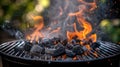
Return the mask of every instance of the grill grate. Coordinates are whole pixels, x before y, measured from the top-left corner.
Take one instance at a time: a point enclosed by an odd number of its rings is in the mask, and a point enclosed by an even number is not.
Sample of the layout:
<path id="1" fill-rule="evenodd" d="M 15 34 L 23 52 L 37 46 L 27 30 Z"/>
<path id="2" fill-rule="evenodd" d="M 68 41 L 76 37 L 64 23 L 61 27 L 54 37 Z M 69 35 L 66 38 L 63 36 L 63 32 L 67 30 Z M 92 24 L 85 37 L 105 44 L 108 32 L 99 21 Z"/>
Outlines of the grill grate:
<path id="1" fill-rule="evenodd" d="M 22 40 L 14 40 L 16 41 L 12 41 L 4 43 L 0 45 L 0 53 L 4 55 L 11 56 L 17 58 L 29 60 L 43 61 L 47 61 L 60 62 L 83 62 L 97 60 L 111 57 L 117 55 L 119 55 L 120 53 L 120 46 L 112 43 L 101 41 L 100 42 L 101 46 L 99 48 L 100 50 L 99 51 L 91 50 L 89 54 L 87 55 L 77 55 L 78 60 L 77 58 L 77 60 L 66 61 L 67 59 L 66 60 L 62 59 L 63 60 L 56 59 L 55 60 L 52 56 L 44 54 L 45 55 L 37 56 L 33 56 L 28 53 L 27 52 L 23 50 L 24 51 L 15 51 L 14 48 L 16 47 L 20 47 L 21 45 L 25 45 L 25 42 Z M 97 52 L 97 55 L 98 57 L 95 56 L 94 52 Z"/>

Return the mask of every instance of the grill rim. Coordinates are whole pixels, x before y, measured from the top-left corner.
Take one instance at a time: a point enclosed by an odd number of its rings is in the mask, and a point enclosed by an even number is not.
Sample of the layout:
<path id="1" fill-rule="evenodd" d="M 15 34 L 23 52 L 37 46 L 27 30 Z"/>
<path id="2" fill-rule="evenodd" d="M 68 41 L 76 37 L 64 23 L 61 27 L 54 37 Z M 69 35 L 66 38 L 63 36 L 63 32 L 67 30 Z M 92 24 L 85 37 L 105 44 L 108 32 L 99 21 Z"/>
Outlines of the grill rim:
<path id="1" fill-rule="evenodd" d="M 64 60 L 48 60 L 38 59 L 40 60 L 36 59 L 28 58 L 19 57 L 14 55 L 10 55 L 4 52 L 0 51 L 0 55 L 4 57 L 4 56 L 8 58 L 12 58 L 22 60 L 29 61 L 33 62 L 33 61 L 37 62 L 41 62 L 52 63 L 72 63 L 85 62 L 90 62 L 100 60 L 111 58 L 115 56 L 116 56 L 120 55 L 120 52 L 116 54 L 110 55 L 103 58 L 99 57 L 94 59 L 95 58 L 84 60 L 72 60 L 68 61 Z M 15 40 L 7 42 L 0 44 L 3 45 L 6 43 L 14 42 L 17 41 L 15 42 L 19 41 L 23 41 L 21 40 Z M 111 42 L 106 42 L 108 43 L 116 45 L 118 44 L 111 43 Z M 107 43 L 105 42 L 107 41 L 101 41 L 103 42 Z M 120 45 L 118 45 L 118 46 L 119 46 Z"/>

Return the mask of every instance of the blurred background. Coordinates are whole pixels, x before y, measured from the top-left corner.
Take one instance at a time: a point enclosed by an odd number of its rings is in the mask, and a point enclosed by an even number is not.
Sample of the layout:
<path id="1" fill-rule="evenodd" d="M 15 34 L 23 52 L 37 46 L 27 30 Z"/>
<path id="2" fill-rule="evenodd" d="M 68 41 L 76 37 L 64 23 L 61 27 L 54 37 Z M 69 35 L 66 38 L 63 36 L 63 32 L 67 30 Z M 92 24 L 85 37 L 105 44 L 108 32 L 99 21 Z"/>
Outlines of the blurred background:
<path id="1" fill-rule="evenodd" d="M 48 10 L 52 0 L 1 0 L 0 3 L 0 39 L 1 37 L 0 42 L 0 44 L 6 41 L 12 40 L 15 39 L 19 39 L 24 37 L 24 34 L 23 33 L 27 32 L 25 31 L 33 27 L 34 25 L 34 23 L 32 19 L 31 21 L 31 16 L 41 15 L 44 16 L 46 15 L 45 11 Z M 101 35 L 103 36 L 100 36 L 102 40 L 113 42 L 119 44 L 120 44 L 120 17 L 119 13 L 120 11 L 119 4 L 120 0 L 110 0 L 112 1 L 106 0 L 99 0 L 102 5 L 107 4 L 105 5 L 110 6 L 105 9 L 109 9 L 108 8 L 110 9 L 105 12 L 106 17 L 102 18 L 99 23 L 100 23 L 99 26 L 102 34 Z M 47 20 L 47 19 L 48 18 L 44 19 Z"/>
<path id="2" fill-rule="evenodd" d="M 55 1 L 53 0 L 0 0 L 0 44 L 4 42 L 11 41 L 11 40 L 20 39 L 25 37 L 24 33 L 29 32 L 26 30 L 33 28 L 34 24 L 34 22 L 35 21 L 31 20 L 31 16 L 36 16 L 36 15 L 40 16 L 40 15 L 45 17 L 46 22 L 49 19 L 45 16 L 47 16 L 47 12 L 46 12 L 49 8 L 51 4 L 52 6 L 52 1 Z M 113 43 L 120 44 L 120 7 L 119 3 L 120 5 L 120 0 L 99 0 L 100 4 L 101 2 L 100 7 L 101 5 L 105 5 L 108 7 L 105 7 L 103 6 L 104 9 L 100 10 L 97 10 L 100 12 L 96 15 L 102 14 L 100 13 L 103 13 L 102 16 L 98 17 L 100 18 L 99 24 L 98 27 L 99 25 L 99 30 L 101 34 L 99 35 L 99 39 L 106 41 L 115 42 Z M 0 67 L 1 67 L 2 63 L 1 65 L 1 60 L 0 62 Z M 104 13 L 105 8 L 106 10 Z M 103 17 L 104 16 L 106 17 Z"/>

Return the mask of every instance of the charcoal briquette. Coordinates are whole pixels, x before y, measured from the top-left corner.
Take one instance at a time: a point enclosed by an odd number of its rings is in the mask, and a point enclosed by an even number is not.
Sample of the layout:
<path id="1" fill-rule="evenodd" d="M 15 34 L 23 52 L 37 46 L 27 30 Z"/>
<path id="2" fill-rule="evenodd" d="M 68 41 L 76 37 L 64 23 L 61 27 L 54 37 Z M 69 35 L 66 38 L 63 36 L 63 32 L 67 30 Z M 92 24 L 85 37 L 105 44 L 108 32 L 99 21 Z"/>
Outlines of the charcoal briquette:
<path id="1" fill-rule="evenodd" d="M 73 45 L 71 44 L 67 44 L 66 47 L 67 49 L 72 50 L 73 49 Z"/>
<path id="2" fill-rule="evenodd" d="M 38 55 L 42 53 L 43 51 L 44 53 L 44 48 L 43 48 L 38 45 L 33 45 L 30 51 L 31 54 L 38 54 Z"/>
<path id="3" fill-rule="evenodd" d="M 47 54 L 51 54 L 52 55 L 54 53 L 55 49 L 51 48 L 45 48 L 45 53 Z"/>
<path id="4" fill-rule="evenodd" d="M 94 42 L 96 43 L 92 43 L 91 48 L 93 48 L 95 51 L 95 49 L 100 47 L 101 44 L 98 42 Z"/>
<path id="5" fill-rule="evenodd" d="M 67 49 L 65 50 L 67 57 L 71 57 L 71 58 L 75 57 L 76 54 L 74 52 L 70 50 Z"/>
<path id="6" fill-rule="evenodd" d="M 24 50 L 29 52 L 31 49 L 33 44 L 29 42 L 25 42 L 24 49 Z"/>
<path id="7" fill-rule="evenodd" d="M 80 55 L 84 53 L 84 49 L 83 51 L 82 46 L 78 45 L 74 46 L 72 50 L 76 55 Z"/>
<path id="8" fill-rule="evenodd" d="M 65 50 L 64 46 L 59 46 L 61 47 L 57 47 L 57 49 L 53 52 L 52 56 L 55 57 L 60 56 L 64 54 L 65 54 Z"/>

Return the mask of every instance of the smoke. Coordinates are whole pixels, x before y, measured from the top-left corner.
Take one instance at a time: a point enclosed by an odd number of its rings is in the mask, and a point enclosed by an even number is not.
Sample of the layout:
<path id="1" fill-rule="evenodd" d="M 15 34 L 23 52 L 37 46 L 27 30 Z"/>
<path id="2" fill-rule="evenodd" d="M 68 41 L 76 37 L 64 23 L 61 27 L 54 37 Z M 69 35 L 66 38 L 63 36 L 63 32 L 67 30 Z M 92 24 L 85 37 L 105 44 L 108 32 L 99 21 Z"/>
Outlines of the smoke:
<path id="1" fill-rule="evenodd" d="M 78 22 L 76 21 L 76 17 L 72 17 L 72 18 L 69 16 L 67 15 L 70 13 L 74 13 L 80 11 L 78 10 L 83 10 L 83 7 L 86 6 L 86 5 L 79 2 L 77 1 L 79 0 L 51 0 L 51 4 L 49 8 L 46 10 L 44 14 L 46 15 L 45 18 L 48 21 L 45 21 L 46 26 L 45 27 L 45 28 L 49 27 L 48 28 L 50 27 L 50 30 L 45 31 L 45 29 L 43 29 L 44 35 L 47 36 L 52 37 L 50 36 L 55 37 L 60 37 L 58 36 L 66 37 L 66 30 L 73 31 L 74 31 L 73 27 L 71 27 L 74 22 Z M 101 32 L 97 30 L 99 30 L 99 24 L 101 20 L 107 17 L 107 13 L 106 13 L 109 8 L 107 4 L 107 2 L 103 3 L 102 4 L 101 0 L 83 0 L 88 3 L 95 1 L 97 5 L 97 7 L 94 11 L 88 12 L 84 12 L 83 17 L 92 24 L 93 30 L 91 33 L 98 33 Z M 77 28 L 78 30 L 82 30 L 82 27 L 77 24 Z M 51 31 L 55 30 L 59 30 L 57 29 L 60 28 L 59 31 L 60 32 L 52 32 L 51 34 Z M 88 9 L 91 7 L 89 6 L 85 7 Z"/>
<path id="2" fill-rule="evenodd" d="M 73 24 L 73 23 L 75 20 L 75 18 L 71 18 L 67 15 L 70 13 L 72 13 L 78 11 L 77 7 L 78 8 L 77 6 L 80 4 L 76 1 L 74 0 L 51 0 L 51 4 L 49 9 L 47 11 L 47 15 L 48 13 L 47 17 L 48 19 L 49 17 L 49 22 L 47 18 L 47 22 L 45 20 L 45 24 L 47 24 L 47 27 L 51 27 L 52 30 L 46 33 L 46 34 L 51 32 L 51 31 L 56 29 L 60 27 L 61 29 L 61 31 L 55 35 L 55 34 L 52 35 L 52 34 L 53 33 L 49 34 L 54 37 L 55 36 L 55 37 L 62 36 L 64 37 L 66 35 L 63 35 L 64 32 L 64 34 L 67 32 L 65 31 L 69 29 L 70 30 L 74 30 L 71 28 L 66 26 L 68 23 L 69 25 Z"/>

